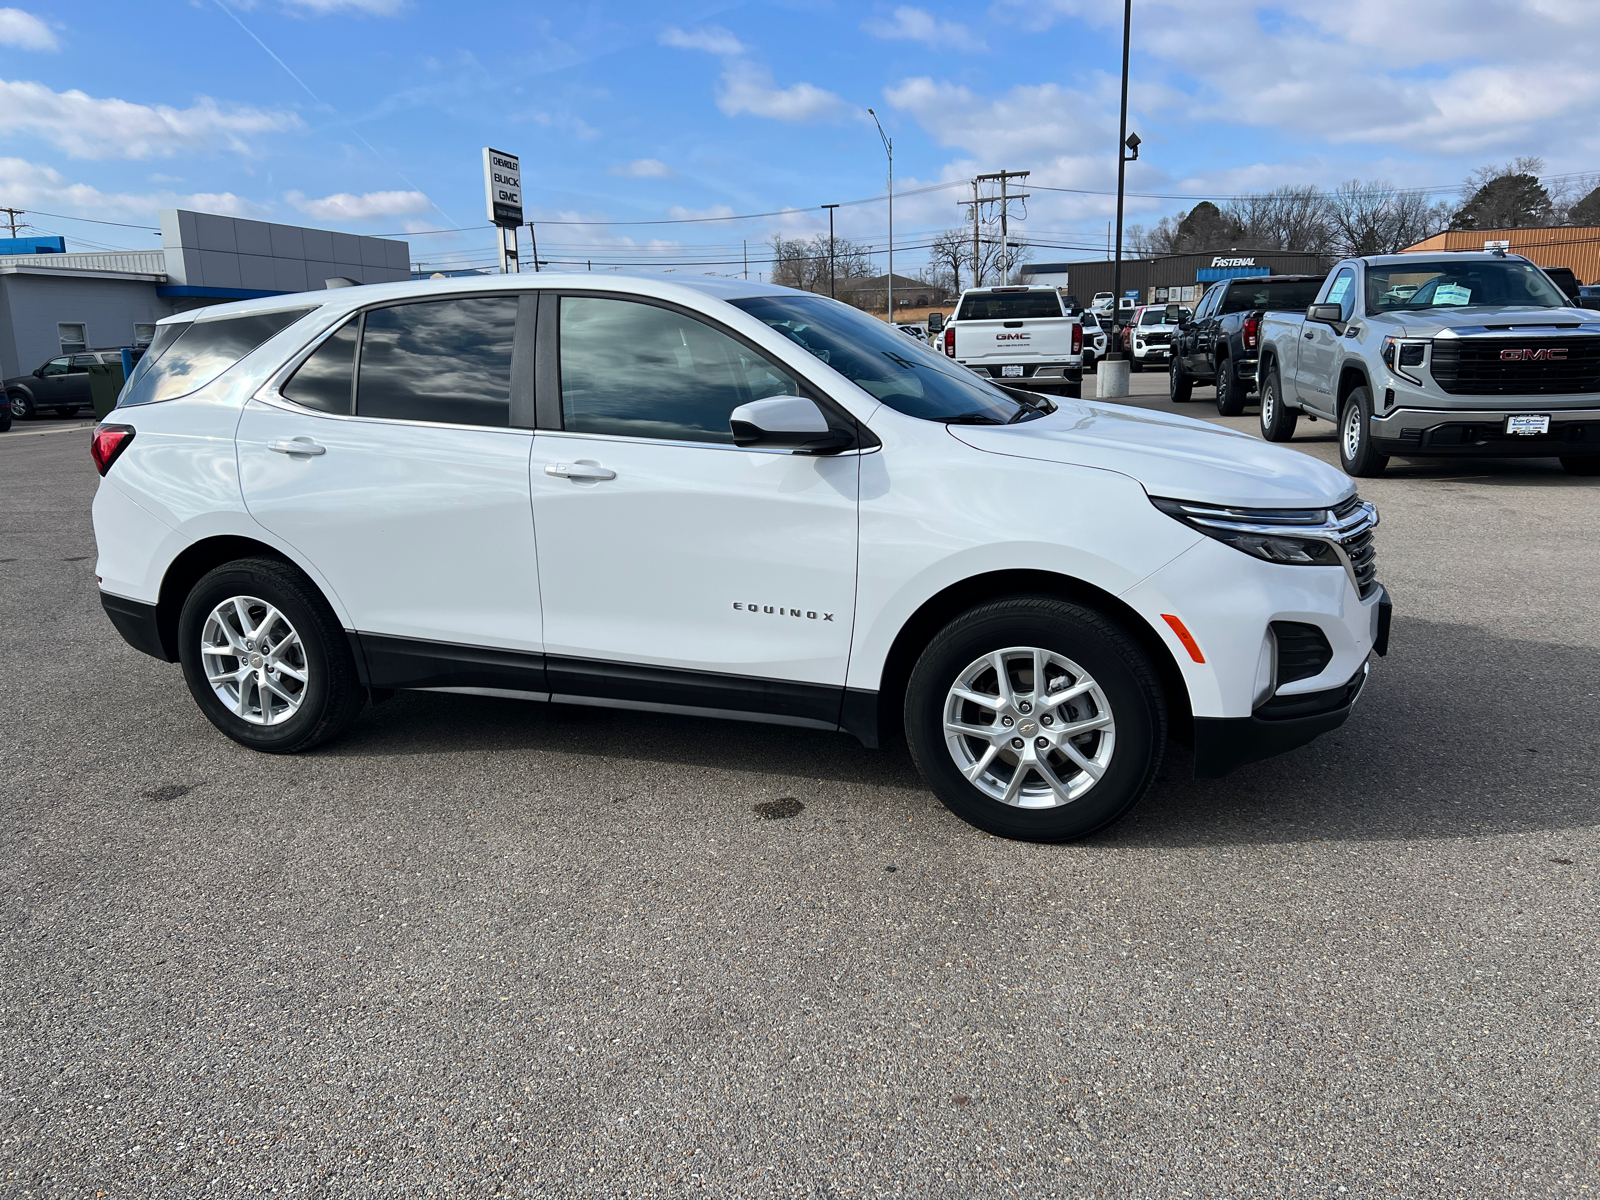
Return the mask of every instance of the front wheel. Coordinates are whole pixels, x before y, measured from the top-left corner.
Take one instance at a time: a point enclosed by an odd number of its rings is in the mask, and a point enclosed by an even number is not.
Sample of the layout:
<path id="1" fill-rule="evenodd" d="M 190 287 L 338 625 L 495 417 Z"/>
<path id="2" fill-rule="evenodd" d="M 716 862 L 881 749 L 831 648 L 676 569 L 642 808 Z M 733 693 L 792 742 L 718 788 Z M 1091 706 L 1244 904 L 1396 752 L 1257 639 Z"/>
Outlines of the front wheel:
<path id="1" fill-rule="evenodd" d="M 1174 403 L 1183 403 L 1192 400 L 1193 381 L 1182 368 L 1182 359 L 1180 355 L 1174 354 L 1169 364 L 1169 398 Z"/>
<path id="2" fill-rule="evenodd" d="M 304 751 L 337 735 L 356 717 L 364 701 L 350 646 L 334 612 L 309 578 L 289 563 L 269 558 L 250 558 L 225 564 L 203 577 L 186 598 L 178 622 L 180 656 L 188 688 L 205 716 L 224 734 L 248 748 L 273 753 Z"/>
<path id="3" fill-rule="evenodd" d="M 1051 596 L 1018 596 L 982 604 L 957 617 L 929 642 L 911 674 L 905 702 L 905 726 L 914 761 L 937 796 L 958 817 L 992 834 L 1034 842 L 1061 842 L 1088 836 L 1120 819 L 1144 796 L 1156 778 L 1166 740 L 1166 705 L 1155 671 L 1136 642 L 1102 614 Z"/>
<path id="4" fill-rule="evenodd" d="M 1351 391 L 1341 412 L 1339 442 L 1341 464 L 1346 472 L 1353 477 L 1373 477 L 1382 474 L 1389 462 L 1389 457 L 1378 453 L 1373 447 L 1370 426 L 1373 413 L 1370 388 L 1358 387 Z"/>
<path id="5" fill-rule="evenodd" d="M 1568 474 L 1587 477 L 1600 475 L 1600 456 L 1588 457 L 1562 457 L 1560 461 L 1563 468 Z"/>
<path id="6" fill-rule="evenodd" d="M 1283 401 L 1281 381 L 1277 368 L 1273 366 L 1267 373 L 1261 389 L 1260 425 L 1263 438 L 1268 441 L 1281 443 L 1290 441 L 1295 433 L 1299 415 L 1297 411 L 1288 407 Z"/>
<path id="7" fill-rule="evenodd" d="M 1141 373 L 1144 369 L 1144 364 L 1143 359 L 1134 356 L 1130 356 L 1130 372 L 1135 373 Z"/>
<path id="8" fill-rule="evenodd" d="M 1095 357 L 1092 351 L 1084 350 L 1082 358 L 1082 372 L 1085 374 L 1093 373 L 1095 369 Z"/>
<path id="9" fill-rule="evenodd" d="M 35 417 L 35 410 L 30 398 L 20 391 L 13 391 L 8 394 L 8 405 L 11 416 L 17 420 L 27 420 Z"/>

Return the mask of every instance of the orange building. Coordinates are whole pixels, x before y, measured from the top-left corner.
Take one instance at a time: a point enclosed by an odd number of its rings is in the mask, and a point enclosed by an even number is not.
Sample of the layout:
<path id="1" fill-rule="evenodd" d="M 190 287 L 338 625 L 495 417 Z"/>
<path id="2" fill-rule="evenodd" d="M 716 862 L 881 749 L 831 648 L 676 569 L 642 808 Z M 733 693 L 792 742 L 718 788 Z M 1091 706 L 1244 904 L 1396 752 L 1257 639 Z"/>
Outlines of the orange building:
<path id="1" fill-rule="evenodd" d="M 1451 231 L 1438 234 L 1407 248 L 1405 253 L 1458 250 L 1482 250 L 1491 242 L 1509 243 L 1508 252 L 1524 256 L 1542 268 L 1565 267 L 1571 269 L 1580 283 L 1600 283 L 1600 226 L 1566 226 L 1560 227 Z"/>

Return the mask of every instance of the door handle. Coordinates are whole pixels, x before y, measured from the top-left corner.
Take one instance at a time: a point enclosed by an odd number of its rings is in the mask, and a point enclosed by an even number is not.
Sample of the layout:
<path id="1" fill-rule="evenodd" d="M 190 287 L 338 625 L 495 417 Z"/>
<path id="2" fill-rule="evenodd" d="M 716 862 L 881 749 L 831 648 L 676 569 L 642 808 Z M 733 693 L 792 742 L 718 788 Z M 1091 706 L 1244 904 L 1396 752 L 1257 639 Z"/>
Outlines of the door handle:
<path id="1" fill-rule="evenodd" d="M 293 439 L 275 441 L 267 443 L 267 448 L 271 451 L 292 455 L 320 456 L 326 453 L 326 448 L 307 437 L 297 437 Z"/>
<path id="2" fill-rule="evenodd" d="M 1315 338 L 1315 332 L 1308 332 L 1303 335 L 1305 339 L 1311 340 Z"/>
<path id="3" fill-rule="evenodd" d="M 552 463 L 544 465 L 544 473 L 550 476 L 578 480 L 611 480 L 616 478 L 616 472 L 596 465 L 577 463 Z"/>

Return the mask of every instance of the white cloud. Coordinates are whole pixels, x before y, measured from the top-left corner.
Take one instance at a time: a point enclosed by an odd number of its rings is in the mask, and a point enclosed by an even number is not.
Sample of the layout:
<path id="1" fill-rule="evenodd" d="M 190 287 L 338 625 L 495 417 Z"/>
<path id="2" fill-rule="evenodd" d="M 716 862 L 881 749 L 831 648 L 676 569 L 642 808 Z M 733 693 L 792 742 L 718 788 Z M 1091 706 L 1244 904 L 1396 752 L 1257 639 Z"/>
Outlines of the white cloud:
<path id="1" fill-rule="evenodd" d="M 309 198 L 298 190 L 285 193 L 285 200 L 300 212 L 321 221 L 358 221 L 421 215 L 432 211 L 433 205 L 425 193 L 418 191 L 381 191 L 361 194 L 337 193 L 318 199 Z"/>
<path id="2" fill-rule="evenodd" d="M 670 207 L 668 215 L 671 219 L 681 221 L 700 220 L 710 218 L 728 218 L 735 215 L 735 210 L 725 204 L 715 204 L 705 209 L 693 209 L 676 205 Z"/>
<path id="3" fill-rule="evenodd" d="M 376 16 L 395 16 L 405 8 L 405 0 L 286 0 L 291 6 L 304 9 L 314 15 L 320 16 L 343 12 L 363 13 Z"/>
<path id="4" fill-rule="evenodd" d="M 40 136 L 73 157 L 96 159 L 141 159 L 171 156 L 179 152 L 223 148 L 239 153 L 252 152 L 245 136 L 298 129 L 303 125 L 296 114 L 244 106 L 221 107 L 211 98 L 201 97 L 189 109 L 144 105 L 118 99 L 99 99 L 77 90 L 58 93 L 38 83 L 0 80 L 0 133 Z"/>
<path id="5" fill-rule="evenodd" d="M 676 27 L 668 27 L 662 31 L 659 37 L 660 44 L 677 48 L 699 50 L 721 56 L 736 56 L 746 53 L 746 48 L 730 31 L 719 26 L 706 26 L 693 31 L 685 31 Z"/>
<path id="6" fill-rule="evenodd" d="M 894 10 L 894 19 L 871 18 L 862 24 L 862 29 L 875 37 L 891 40 L 908 40 L 921 42 L 935 49 L 968 51 L 987 51 L 987 44 L 962 24 L 939 20 L 925 10 L 903 4 Z"/>
<path id="7" fill-rule="evenodd" d="M 0 9 L 0 46 L 8 46 L 20 49 L 54 51 L 59 49 L 59 44 L 53 32 L 41 19 L 20 9 L 7 7 Z"/>
<path id="8" fill-rule="evenodd" d="M 804 122 L 848 119 L 861 116 L 863 110 L 833 93 L 804 82 L 783 89 L 776 86 L 769 70 L 756 64 L 736 60 L 728 64 L 722 76 L 722 87 L 717 100 L 718 107 L 729 117 L 743 113 L 791 122 Z"/>
<path id="9" fill-rule="evenodd" d="M 659 178 L 668 179 L 677 177 L 674 169 L 660 160 L 649 158 L 641 158 L 628 163 L 613 164 L 608 170 L 609 174 L 634 178 Z"/>
<path id="10" fill-rule="evenodd" d="M 259 217 L 269 215 L 269 207 L 231 193 L 179 193 L 165 190 L 150 194 L 105 193 L 89 184 L 70 182 L 56 169 L 17 158 L 0 158 L 0 205 L 112 219 L 146 218 L 152 225 L 158 209 L 178 207 L 226 215 Z M 131 240 L 143 237 L 135 231 L 123 231 Z M 150 246 L 158 244 L 151 238 Z"/>

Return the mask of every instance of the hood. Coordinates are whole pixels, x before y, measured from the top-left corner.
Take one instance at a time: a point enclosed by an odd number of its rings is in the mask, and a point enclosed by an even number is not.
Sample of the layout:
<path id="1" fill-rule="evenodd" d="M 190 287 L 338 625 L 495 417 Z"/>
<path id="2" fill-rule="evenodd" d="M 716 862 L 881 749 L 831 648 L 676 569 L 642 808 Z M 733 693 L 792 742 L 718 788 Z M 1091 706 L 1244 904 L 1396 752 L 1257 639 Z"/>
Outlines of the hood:
<path id="1" fill-rule="evenodd" d="M 1572 307 L 1551 309 L 1529 308 L 1493 308 L 1453 309 L 1441 307 L 1412 311 L 1399 311 L 1374 315 L 1367 319 L 1376 326 L 1395 329 L 1394 336 L 1421 338 L 1486 334 L 1496 336 L 1516 335 L 1525 331 L 1529 335 L 1566 336 L 1577 334 L 1600 334 L 1600 312 Z"/>
<path id="2" fill-rule="evenodd" d="M 1114 471 L 1136 479 L 1150 495 L 1229 506 L 1307 508 L 1335 505 L 1353 493 L 1355 484 L 1346 474 L 1316 459 L 1213 424 L 1186 417 L 1096 401 L 1060 399 L 1058 411 L 1042 418 L 1010 426 L 948 426 L 951 435 L 976 449 L 991 453 Z"/>

